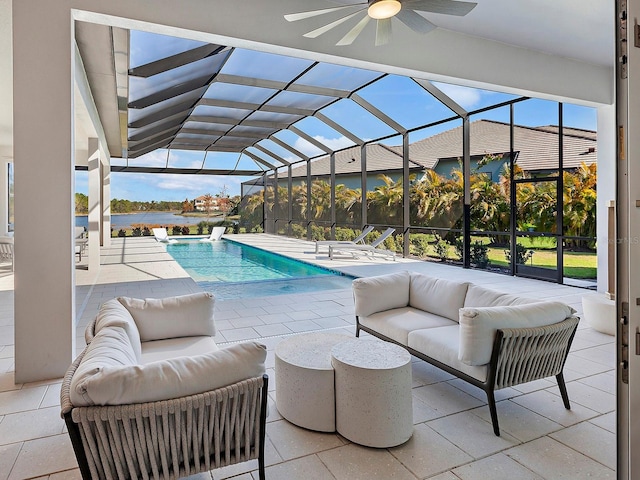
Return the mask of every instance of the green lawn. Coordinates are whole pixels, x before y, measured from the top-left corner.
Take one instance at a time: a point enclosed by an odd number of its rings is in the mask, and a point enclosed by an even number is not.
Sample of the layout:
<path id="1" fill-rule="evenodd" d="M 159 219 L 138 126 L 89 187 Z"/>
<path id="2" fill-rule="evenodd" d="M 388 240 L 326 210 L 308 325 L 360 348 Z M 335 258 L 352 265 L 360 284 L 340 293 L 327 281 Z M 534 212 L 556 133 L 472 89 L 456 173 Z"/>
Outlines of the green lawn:
<path id="1" fill-rule="evenodd" d="M 597 270 L 597 258 L 596 253 L 586 252 L 565 252 L 564 257 L 564 275 L 570 278 L 595 279 Z M 549 268 L 556 268 L 556 250 L 547 250 L 533 249 L 535 253 L 527 263 L 527 265 Z M 503 248 L 497 248 L 489 247 L 488 254 L 491 264 L 504 266 L 508 266 Z"/>

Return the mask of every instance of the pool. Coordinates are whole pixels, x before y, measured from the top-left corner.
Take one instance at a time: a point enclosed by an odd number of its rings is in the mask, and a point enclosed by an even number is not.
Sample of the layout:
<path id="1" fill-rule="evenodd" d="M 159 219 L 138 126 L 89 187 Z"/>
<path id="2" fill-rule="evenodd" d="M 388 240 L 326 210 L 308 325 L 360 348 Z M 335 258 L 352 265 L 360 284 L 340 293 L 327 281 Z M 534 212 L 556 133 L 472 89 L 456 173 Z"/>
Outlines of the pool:
<path id="1" fill-rule="evenodd" d="M 213 292 L 219 299 L 228 299 L 311 292 L 332 289 L 350 288 L 353 278 L 334 271 L 296 260 L 243 244 L 224 239 L 216 242 L 184 241 L 167 245 L 167 251 L 194 280 L 205 290 Z"/>

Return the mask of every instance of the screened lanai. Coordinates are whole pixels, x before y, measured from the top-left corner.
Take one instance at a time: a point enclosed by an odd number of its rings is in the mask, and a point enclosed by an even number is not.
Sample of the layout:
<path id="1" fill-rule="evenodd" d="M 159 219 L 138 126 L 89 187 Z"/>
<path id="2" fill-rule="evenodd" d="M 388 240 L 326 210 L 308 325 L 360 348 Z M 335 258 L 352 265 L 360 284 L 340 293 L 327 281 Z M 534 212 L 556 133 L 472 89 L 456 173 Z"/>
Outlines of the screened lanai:
<path id="1" fill-rule="evenodd" d="M 396 235 L 386 243 L 399 254 L 559 282 L 595 285 L 596 271 L 595 230 L 596 136 L 595 111 L 586 107 L 454 85 L 370 70 L 138 31 L 112 28 L 113 48 L 129 44 L 127 60 L 116 62 L 116 79 L 124 75 L 129 81 L 121 82 L 123 98 L 119 126 L 105 132 L 123 153 L 121 158 L 111 157 L 111 172 L 176 173 L 191 175 L 233 175 L 243 179 L 239 224 L 244 231 L 262 231 L 312 240 L 347 238 L 366 225 L 396 228 Z M 85 25 L 78 29 L 79 47 L 83 53 L 83 37 L 91 35 L 96 26 Z M 88 51 L 82 56 L 89 62 L 95 61 Z"/>

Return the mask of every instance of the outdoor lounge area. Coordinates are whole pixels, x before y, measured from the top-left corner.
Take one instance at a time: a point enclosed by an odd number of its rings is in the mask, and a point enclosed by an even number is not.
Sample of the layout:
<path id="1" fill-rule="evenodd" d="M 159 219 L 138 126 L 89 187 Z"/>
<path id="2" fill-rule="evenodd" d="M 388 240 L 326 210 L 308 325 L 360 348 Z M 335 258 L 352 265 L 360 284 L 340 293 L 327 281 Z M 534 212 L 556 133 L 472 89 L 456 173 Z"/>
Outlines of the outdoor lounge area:
<path id="1" fill-rule="evenodd" d="M 352 290 L 348 289 L 215 302 L 216 342 L 220 347 L 255 340 L 268 346 L 266 366 L 269 377 L 269 413 L 266 431 L 266 478 L 270 480 L 309 479 L 343 480 L 381 478 L 456 480 L 488 478 L 615 478 L 615 456 L 614 337 L 594 331 L 581 321 L 564 372 L 572 408 L 566 411 L 554 379 L 540 380 L 495 392 L 500 419 L 501 437 L 494 435 L 484 392 L 414 357 L 412 361 L 413 434 L 408 442 L 395 447 L 378 449 L 359 446 L 334 433 L 320 433 L 297 427 L 282 418 L 275 407 L 274 350 L 282 340 L 304 332 L 344 333 L 353 338 L 356 332 Z M 60 479 L 81 478 L 60 413 L 59 394 L 61 379 L 14 385 L 13 330 L 12 319 L 13 277 L 8 271 L 0 280 L 1 341 L 0 358 L 0 473 L 7 479 L 41 478 Z M 152 238 L 114 239 L 111 246 L 102 250 L 100 274 L 94 279 L 87 270 L 77 270 L 77 350 L 84 347 L 84 329 L 93 319 L 100 304 L 117 296 L 160 297 L 198 292 L 201 288 L 166 254 L 165 246 Z M 315 243 L 263 234 L 233 235 L 234 240 L 343 271 L 354 276 L 370 276 L 392 271 L 410 270 L 446 279 L 472 281 L 490 289 L 535 298 L 550 298 L 567 303 L 581 313 L 581 296 L 593 294 L 583 289 L 427 262 L 398 259 L 395 263 L 376 258 L 329 260 L 327 253 L 315 254 Z M 257 480 L 257 460 L 194 476 L 198 478 Z"/>

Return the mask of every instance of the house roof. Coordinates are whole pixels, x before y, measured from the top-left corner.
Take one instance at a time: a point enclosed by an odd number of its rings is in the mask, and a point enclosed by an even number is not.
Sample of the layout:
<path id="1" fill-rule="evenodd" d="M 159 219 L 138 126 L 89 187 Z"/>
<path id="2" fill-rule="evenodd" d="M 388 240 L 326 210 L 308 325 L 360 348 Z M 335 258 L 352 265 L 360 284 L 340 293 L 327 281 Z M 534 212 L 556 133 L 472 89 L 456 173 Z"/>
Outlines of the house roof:
<path id="1" fill-rule="evenodd" d="M 541 171 L 558 169 L 559 136 L 557 126 L 530 127 L 514 125 L 514 146 L 516 154 L 516 162 L 524 171 Z M 435 168 L 440 160 L 462 158 L 462 125 L 410 144 L 409 149 L 409 161 L 411 169 Z M 510 124 L 483 119 L 471 123 L 470 130 L 471 157 L 510 152 L 509 138 Z M 583 162 L 590 164 L 597 162 L 596 139 L 596 132 L 567 127 L 563 131 L 563 168 L 576 168 Z M 378 172 L 402 169 L 402 147 L 379 144 L 367 145 L 367 171 Z M 335 153 L 336 175 L 357 173 L 361 172 L 360 147 L 353 147 Z M 329 156 L 311 162 L 311 175 L 330 175 Z M 306 176 L 306 163 L 295 166 L 292 170 L 292 177 Z"/>

